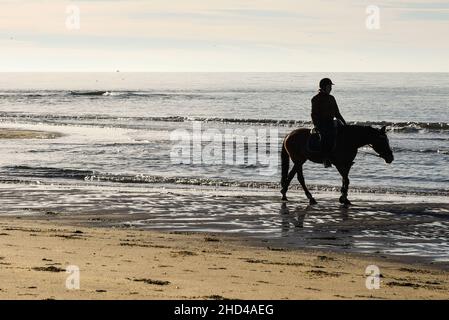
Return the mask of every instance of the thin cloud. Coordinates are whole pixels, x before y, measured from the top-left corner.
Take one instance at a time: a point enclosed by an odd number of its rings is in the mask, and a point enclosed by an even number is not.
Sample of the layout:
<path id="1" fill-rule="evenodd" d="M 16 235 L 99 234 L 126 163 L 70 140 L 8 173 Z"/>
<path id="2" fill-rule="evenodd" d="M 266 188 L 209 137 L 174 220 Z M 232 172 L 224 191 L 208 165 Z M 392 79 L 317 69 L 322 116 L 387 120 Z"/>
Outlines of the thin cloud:
<path id="1" fill-rule="evenodd" d="M 367 1 L 283 0 L 216 0 L 212 1 L 196 0 L 125 0 L 68 1 L 50 0 L 22 0 L 18 1 L 0 1 L 2 8 L 0 12 L 0 39 L 2 46 L 0 53 L 0 70 L 15 68 L 70 70 L 81 67 L 93 71 L 118 68 L 122 70 L 159 71 L 294 71 L 449 71 L 447 60 L 449 45 L 445 39 L 449 31 L 448 16 L 449 3 L 434 1 L 427 3 L 423 1 L 378 1 L 380 12 L 380 30 L 370 30 L 365 27 Z M 65 25 L 67 14 L 65 10 L 68 4 L 79 5 L 81 12 L 81 28 L 77 30 L 68 30 Z"/>

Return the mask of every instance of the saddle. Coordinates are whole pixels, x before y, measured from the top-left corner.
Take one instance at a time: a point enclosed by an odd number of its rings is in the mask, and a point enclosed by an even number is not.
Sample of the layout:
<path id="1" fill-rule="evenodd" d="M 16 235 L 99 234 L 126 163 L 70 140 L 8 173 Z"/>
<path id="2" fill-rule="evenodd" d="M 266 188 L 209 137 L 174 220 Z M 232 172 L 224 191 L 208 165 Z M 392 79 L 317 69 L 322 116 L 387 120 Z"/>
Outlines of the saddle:
<path id="1" fill-rule="evenodd" d="M 321 136 L 319 132 L 314 128 L 312 129 L 311 130 L 310 135 L 307 142 L 307 151 L 313 153 L 321 153 Z"/>
<path id="2" fill-rule="evenodd" d="M 307 151 L 311 153 L 321 153 L 322 151 L 321 136 L 319 132 L 318 132 L 316 128 L 312 128 L 306 145 L 307 147 Z M 336 130 L 336 138 L 338 135 L 339 128 L 343 125 L 340 120 L 334 120 L 334 126 Z M 336 148 L 336 141 L 337 139 L 335 139 L 332 150 L 333 152 Z"/>

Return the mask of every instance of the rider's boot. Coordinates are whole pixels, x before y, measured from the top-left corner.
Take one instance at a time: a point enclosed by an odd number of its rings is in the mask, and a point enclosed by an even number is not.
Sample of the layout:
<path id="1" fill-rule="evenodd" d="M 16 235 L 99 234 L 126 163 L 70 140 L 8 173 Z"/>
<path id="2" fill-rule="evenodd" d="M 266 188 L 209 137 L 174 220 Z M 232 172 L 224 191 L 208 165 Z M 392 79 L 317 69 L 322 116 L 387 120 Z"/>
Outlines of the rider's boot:
<path id="1" fill-rule="evenodd" d="M 326 158 L 323 160 L 323 163 L 325 168 L 329 168 L 332 167 L 332 163 L 331 163 L 330 159 Z"/>

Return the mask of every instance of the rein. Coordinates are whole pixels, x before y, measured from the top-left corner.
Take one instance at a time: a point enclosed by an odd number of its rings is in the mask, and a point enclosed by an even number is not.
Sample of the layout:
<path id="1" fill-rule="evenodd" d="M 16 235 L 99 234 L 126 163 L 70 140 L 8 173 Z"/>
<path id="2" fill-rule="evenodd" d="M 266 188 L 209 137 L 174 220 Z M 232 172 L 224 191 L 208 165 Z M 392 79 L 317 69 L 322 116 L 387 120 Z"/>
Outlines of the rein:
<path id="1" fill-rule="evenodd" d="M 365 154 L 374 156 L 379 157 L 381 157 L 381 155 L 376 153 L 373 153 L 369 151 L 359 150 L 359 152 L 361 152 Z M 372 149 L 372 145 L 371 144 L 367 145 L 370 146 Z"/>

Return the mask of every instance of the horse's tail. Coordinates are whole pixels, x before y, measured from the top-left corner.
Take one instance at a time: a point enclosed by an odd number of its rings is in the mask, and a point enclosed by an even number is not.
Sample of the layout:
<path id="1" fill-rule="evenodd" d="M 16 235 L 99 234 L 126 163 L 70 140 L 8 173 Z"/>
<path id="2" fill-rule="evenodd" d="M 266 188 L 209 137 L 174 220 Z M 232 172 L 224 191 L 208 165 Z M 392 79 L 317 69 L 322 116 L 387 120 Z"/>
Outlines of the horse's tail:
<path id="1" fill-rule="evenodd" d="M 282 144 L 281 157 L 281 168 L 282 172 L 281 183 L 282 189 L 284 189 L 284 185 L 287 180 L 287 176 L 288 176 L 290 162 L 289 155 L 285 146 L 285 138 Z"/>

